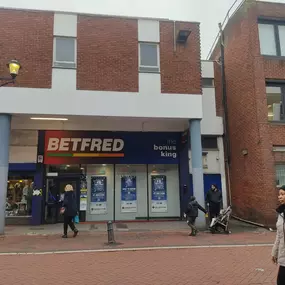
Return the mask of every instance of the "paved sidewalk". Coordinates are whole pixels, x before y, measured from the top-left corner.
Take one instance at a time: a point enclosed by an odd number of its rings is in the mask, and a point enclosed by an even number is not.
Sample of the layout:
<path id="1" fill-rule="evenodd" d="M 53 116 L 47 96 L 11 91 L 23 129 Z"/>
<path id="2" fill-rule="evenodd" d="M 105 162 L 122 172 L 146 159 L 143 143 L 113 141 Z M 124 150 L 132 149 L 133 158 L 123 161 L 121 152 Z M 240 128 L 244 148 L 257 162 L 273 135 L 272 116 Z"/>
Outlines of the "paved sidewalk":
<path id="1" fill-rule="evenodd" d="M 270 247 L 252 248 L 201 248 L 178 250 L 167 250 L 159 251 L 91 253 L 34 255 L 10 256 L 0 256 L 0 275 L 5 285 L 27 285 L 46 285 L 55 284 L 59 285 L 74 284 L 134 285 L 171 285 L 175 284 L 180 285 L 259 285 L 274 285 L 277 267 L 270 263 Z"/>
<path id="2" fill-rule="evenodd" d="M 160 231 L 138 232 L 115 232 L 115 238 L 118 244 L 113 246 L 106 245 L 107 239 L 107 234 L 103 232 L 80 232 L 76 238 L 62 239 L 60 234 L 54 235 L 25 235 L 23 236 L 13 235 L 0 238 L 0 253 L 19 252 L 43 252 L 47 251 L 51 252 L 56 251 L 92 250 L 101 249 L 155 247 L 203 246 L 220 245 L 234 245 L 265 244 L 272 244 L 275 237 L 275 233 L 266 231 L 240 232 L 229 235 L 213 235 L 209 233 L 200 233 L 195 237 L 188 237 L 188 231 L 182 230 L 180 231 Z"/>
<path id="3" fill-rule="evenodd" d="M 171 221 L 173 222 L 166 221 L 156 222 L 149 221 L 151 222 L 134 222 L 128 223 L 120 222 L 114 223 L 114 230 L 117 232 L 151 232 L 158 231 L 162 232 L 189 231 L 189 228 L 185 221 Z M 29 226 L 6 226 L 5 231 L 6 236 L 17 235 L 48 235 L 61 234 L 63 229 L 63 224 L 51 224 L 53 225 Z M 105 233 L 107 229 L 106 223 L 81 223 L 76 226 L 81 232 L 96 233 Z M 233 220 L 230 220 L 230 228 L 234 233 L 241 232 L 263 232 L 267 230 L 253 226 Z"/>
<path id="4" fill-rule="evenodd" d="M 277 267 L 270 263 L 271 246 L 275 237 L 275 233 L 266 230 L 239 224 L 232 225 L 233 233 L 229 235 L 213 235 L 202 231 L 197 237 L 188 237 L 188 227 L 182 222 L 173 223 L 142 223 L 120 224 L 115 227 L 115 238 L 119 244 L 111 246 L 106 245 L 107 238 L 105 225 L 80 225 L 80 233 L 77 238 L 61 239 L 62 225 L 45 226 L 36 228 L 26 227 L 21 228 L 7 227 L 6 236 L 0 238 L 0 272 L 1 280 L 5 280 L 5 285 L 29 285 L 98 284 L 111 285 L 115 284 L 134 285 L 171 285 L 175 284 L 180 285 L 192 284 L 200 285 L 275 285 Z M 108 252 L 97 252 L 103 250 Z"/>

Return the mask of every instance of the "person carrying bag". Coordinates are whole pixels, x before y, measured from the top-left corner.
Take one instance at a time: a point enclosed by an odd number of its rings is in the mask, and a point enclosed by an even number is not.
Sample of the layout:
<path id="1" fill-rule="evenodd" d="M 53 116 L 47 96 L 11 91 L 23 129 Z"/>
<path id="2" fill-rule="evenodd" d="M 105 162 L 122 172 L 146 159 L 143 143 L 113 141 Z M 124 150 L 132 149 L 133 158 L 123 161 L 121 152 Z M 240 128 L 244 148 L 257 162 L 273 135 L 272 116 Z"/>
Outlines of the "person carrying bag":
<path id="1" fill-rule="evenodd" d="M 63 238 L 67 238 L 68 236 L 67 237 L 68 226 L 70 227 L 73 232 L 74 232 L 73 237 L 76 237 L 78 234 L 78 229 L 74 226 L 74 221 L 77 215 L 77 218 L 79 223 L 78 214 L 76 199 L 73 189 L 72 185 L 68 184 L 65 188 L 65 193 L 63 202 L 63 206 L 60 211 L 61 213 L 64 217 L 64 233 L 62 237 Z"/>

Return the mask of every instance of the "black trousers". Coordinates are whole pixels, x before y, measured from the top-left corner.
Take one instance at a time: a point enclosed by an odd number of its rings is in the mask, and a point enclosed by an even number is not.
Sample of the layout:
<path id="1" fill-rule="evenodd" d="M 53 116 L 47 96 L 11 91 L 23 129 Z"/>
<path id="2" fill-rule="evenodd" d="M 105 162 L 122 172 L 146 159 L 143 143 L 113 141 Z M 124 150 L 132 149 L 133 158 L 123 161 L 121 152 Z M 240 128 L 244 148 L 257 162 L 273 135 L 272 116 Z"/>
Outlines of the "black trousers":
<path id="1" fill-rule="evenodd" d="M 285 267 L 281 266 L 280 265 L 277 279 L 277 285 L 284 285 L 285 283 Z"/>
<path id="2" fill-rule="evenodd" d="M 210 203 L 209 208 L 209 217 L 211 222 L 212 220 L 212 219 L 218 216 L 220 212 L 220 204 L 218 203 Z"/>
<path id="3" fill-rule="evenodd" d="M 187 216 L 187 222 L 188 226 L 191 228 L 191 232 L 194 236 L 197 232 L 197 229 L 195 225 L 196 217 L 191 217 Z"/>
<path id="4" fill-rule="evenodd" d="M 68 226 L 70 227 L 72 231 L 75 231 L 76 229 L 73 221 L 73 217 L 69 216 L 64 216 L 64 235 L 67 235 Z"/>

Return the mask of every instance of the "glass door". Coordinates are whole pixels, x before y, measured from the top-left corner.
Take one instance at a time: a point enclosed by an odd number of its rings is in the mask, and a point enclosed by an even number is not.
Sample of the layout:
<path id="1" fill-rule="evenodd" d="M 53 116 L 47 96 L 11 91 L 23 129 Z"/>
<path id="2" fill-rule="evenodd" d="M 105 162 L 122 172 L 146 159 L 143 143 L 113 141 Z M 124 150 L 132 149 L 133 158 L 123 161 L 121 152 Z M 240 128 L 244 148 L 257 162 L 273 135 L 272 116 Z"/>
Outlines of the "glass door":
<path id="1" fill-rule="evenodd" d="M 79 179 L 75 178 L 53 178 L 47 180 L 46 202 L 46 206 L 45 213 L 46 211 L 45 219 L 47 223 L 58 223 L 63 222 L 63 217 L 60 213 L 60 208 L 62 207 L 64 196 L 65 191 L 64 190 L 66 185 L 68 184 L 72 185 L 77 199 L 77 205 L 79 205 Z"/>

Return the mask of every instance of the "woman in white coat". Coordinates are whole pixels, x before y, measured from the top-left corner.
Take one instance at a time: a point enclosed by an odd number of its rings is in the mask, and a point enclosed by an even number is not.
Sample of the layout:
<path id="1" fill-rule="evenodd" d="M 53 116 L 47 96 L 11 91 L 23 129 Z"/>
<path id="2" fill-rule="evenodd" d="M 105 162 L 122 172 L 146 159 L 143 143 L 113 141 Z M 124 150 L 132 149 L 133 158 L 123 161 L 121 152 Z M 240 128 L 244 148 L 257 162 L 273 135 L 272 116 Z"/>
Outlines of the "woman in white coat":
<path id="1" fill-rule="evenodd" d="M 276 226 L 277 226 L 277 230 L 276 239 L 273 247 L 272 254 L 272 260 L 274 264 L 278 264 L 279 266 L 279 270 L 277 280 L 277 285 L 285 285 L 285 232 L 284 234 L 285 226 L 285 185 L 283 185 L 280 189 L 278 199 L 280 203 L 280 205 L 276 210 L 278 214 L 278 218 Z"/>

